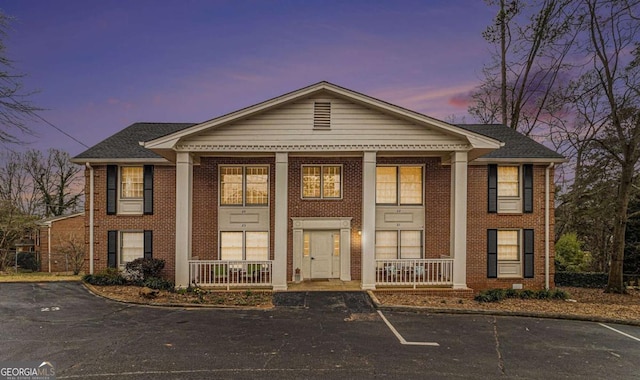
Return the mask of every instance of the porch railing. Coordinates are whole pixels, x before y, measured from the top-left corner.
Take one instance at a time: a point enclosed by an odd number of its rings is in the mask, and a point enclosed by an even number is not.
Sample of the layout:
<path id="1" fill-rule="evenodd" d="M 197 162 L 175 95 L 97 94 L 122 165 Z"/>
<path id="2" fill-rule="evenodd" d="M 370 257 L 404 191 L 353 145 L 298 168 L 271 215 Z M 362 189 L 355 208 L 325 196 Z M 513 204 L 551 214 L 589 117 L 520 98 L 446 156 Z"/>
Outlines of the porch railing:
<path id="1" fill-rule="evenodd" d="M 231 287 L 268 287 L 272 286 L 272 261 L 240 261 L 218 260 L 189 260 L 189 274 L 190 284 L 194 284 L 200 286 L 217 286 L 226 287 L 227 291 Z"/>
<path id="2" fill-rule="evenodd" d="M 453 285 L 453 259 L 394 259 L 392 260 L 376 260 L 376 285 L 386 285 L 411 286 L 415 287 L 419 285 L 442 285 L 444 286 Z"/>

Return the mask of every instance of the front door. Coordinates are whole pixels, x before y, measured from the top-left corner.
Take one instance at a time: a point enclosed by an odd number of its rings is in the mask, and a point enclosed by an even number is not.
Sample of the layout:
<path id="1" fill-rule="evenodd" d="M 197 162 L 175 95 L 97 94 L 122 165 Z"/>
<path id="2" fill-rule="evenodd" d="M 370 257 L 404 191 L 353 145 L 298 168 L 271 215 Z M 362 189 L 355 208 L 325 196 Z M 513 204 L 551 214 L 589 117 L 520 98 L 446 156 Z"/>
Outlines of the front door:
<path id="1" fill-rule="evenodd" d="M 335 260 L 333 256 L 337 256 L 335 250 L 336 249 L 334 240 L 338 233 L 337 231 L 309 231 L 310 265 L 311 278 L 333 278 L 337 274 L 339 274 L 339 270 L 336 270 L 334 262 L 335 261 L 339 264 L 339 260 Z"/>

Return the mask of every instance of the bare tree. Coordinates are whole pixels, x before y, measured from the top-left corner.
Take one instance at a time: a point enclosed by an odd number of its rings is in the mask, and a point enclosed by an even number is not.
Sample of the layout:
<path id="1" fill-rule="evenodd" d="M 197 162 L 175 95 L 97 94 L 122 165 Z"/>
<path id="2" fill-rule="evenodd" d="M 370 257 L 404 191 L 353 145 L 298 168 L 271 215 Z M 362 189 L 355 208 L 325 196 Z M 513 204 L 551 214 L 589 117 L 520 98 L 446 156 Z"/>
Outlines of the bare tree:
<path id="1" fill-rule="evenodd" d="M 606 292 L 622 293 L 626 291 L 623 286 L 623 269 L 626 227 L 628 219 L 628 209 L 634 182 L 640 161 L 640 45 L 638 41 L 640 37 L 640 24 L 637 19 L 640 14 L 640 1 L 610 0 L 582 0 L 586 14 L 588 40 L 583 49 L 592 58 L 591 67 L 580 79 L 579 102 L 589 107 L 576 108 L 580 115 L 594 130 L 591 140 L 603 156 L 615 164 L 615 198 L 612 216 L 613 226 L 611 245 L 611 261 Z"/>
<path id="2" fill-rule="evenodd" d="M 37 214 L 41 203 L 41 197 L 39 192 L 35 187 L 30 175 L 24 164 L 24 155 L 17 152 L 5 152 L 0 154 L 0 162 L 3 162 L 0 166 L 0 201 L 8 202 L 12 205 L 20 212 L 26 215 L 33 215 Z"/>
<path id="3" fill-rule="evenodd" d="M 25 167 L 31 178 L 33 185 L 40 195 L 44 217 L 59 216 L 77 209 L 82 193 L 82 189 L 76 184 L 79 180 L 80 167 L 70 162 L 70 157 L 66 152 L 55 149 L 49 149 L 46 158 L 40 151 L 32 150 L 25 153 L 24 157 Z"/>
<path id="4" fill-rule="evenodd" d="M 64 256 L 68 269 L 70 267 L 74 275 L 78 275 L 83 267 L 85 259 L 85 244 L 84 239 L 77 236 L 73 233 L 71 233 L 59 242 L 58 249 Z"/>
<path id="5" fill-rule="evenodd" d="M 485 123 L 500 122 L 527 135 L 531 134 L 546 117 L 546 105 L 557 82 L 563 80 L 563 74 L 568 72 L 571 66 L 567 62 L 566 58 L 570 53 L 579 29 L 580 19 L 576 17 L 577 2 L 570 0 L 537 0 L 527 6 L 523 0 L 499 0 L 499 11 L 494 24 L 483 33 L 484 38 L 496 47 L 492 62 L 483 68 L 484 81 L 471 95 L 475 103 L 469 107 L 469 113 Z M 489 5 L 497 5 L 495 0 L 488 0 Z"/>
<path id="6" fill-rule="evenodd" d="M 0 143 L 19 143 L 20 140 L 16 133 L 32 133 L 26 123 L 28 119 L 34 116 L 36 111 L 40 110 L 31 103 L 28 99 L 33 93 L 24 90 L 22 83 L 23 74 L 15 73 L 12 60 L 7 57 L 6 46 L 4 42 L 8 34 L 10 26 L 11 18 L 0 11 Z"/>
<path id="7" fill-rule="evenodd" d="M 34 226 L 37 218 L 24 213 L 15 206 L 12 202 L 5 200 L 0 200 L 0 271 L 5 269 L 6 260 L 9 250 L 13 248 L 16 241 L 23 238 Z"/>
<path id="8" fill-rule="evenodd" d="M 80 173 L 80 167 L 71 163 L 69 155 L 65 152 L 55 149 L 50 149 L 45 157 L 40 151 L 32 150 L 23 153 L 13 152 L 0 154 L 0 200 L 8 201 L 24 214 L 44 217 L 57 216 L 76 211 L 81 206 L 82 188 L 82 179 Z"/>

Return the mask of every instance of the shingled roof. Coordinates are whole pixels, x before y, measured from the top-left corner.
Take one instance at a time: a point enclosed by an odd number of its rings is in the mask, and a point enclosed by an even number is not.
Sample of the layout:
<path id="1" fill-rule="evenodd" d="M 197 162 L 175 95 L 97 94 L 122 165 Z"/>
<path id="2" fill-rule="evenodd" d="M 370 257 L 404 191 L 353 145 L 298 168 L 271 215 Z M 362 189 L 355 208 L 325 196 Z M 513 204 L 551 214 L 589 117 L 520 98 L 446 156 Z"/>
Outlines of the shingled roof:
<path id="1" fill-rule="evenodd" d="M 459 124 L 458 126 L 466 130 L 480 134 L 504 142 L 504 146 L 481 157 L 484 159 L 548 159 L 553 161 L 564 160 L 564 157 L 560 154 L 508 127 L 500 124 Z"/>
<path id="2" fill-rule="evenodd" d="M 142 122 L 133 124 L 74 157 L 74 161 L 92 160 L 96 159 L 100 160 L 143 159 L 161 159 L 161 156 L 141 146 L 138 142 L 153 140 L 179 131 L 195 125 L 194 123 L 146 123 Z M 525 136 L 506 126 L 497 124 L 459 124 L 458 127 L 473 132 L 504 142 L 506 144 L 501 148 L 482 156 L 483 159 L 547 159 L 555 161 L 564 160 L 563 156 L 539 143 Z"/>
<path id="3" fill-rule="evenodd" d="M 144 159 L 151 158 L 156 159 L 163 157 L 139 145 L 139 142 L 147 141 L 171 134 L 194 125 L 194 123 L 150 123 L 140 122 L 131 125 L 74 157 L 74 161 L 81 161 L 84 159 Z"/>

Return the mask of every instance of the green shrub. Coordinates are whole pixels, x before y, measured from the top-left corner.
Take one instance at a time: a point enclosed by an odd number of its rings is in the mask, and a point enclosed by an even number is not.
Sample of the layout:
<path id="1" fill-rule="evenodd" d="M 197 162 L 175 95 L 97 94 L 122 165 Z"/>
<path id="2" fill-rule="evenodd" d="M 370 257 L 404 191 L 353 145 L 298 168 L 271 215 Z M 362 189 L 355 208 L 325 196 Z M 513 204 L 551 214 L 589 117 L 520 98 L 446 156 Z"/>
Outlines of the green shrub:
<path id="1" fill-rule="evenodd" d="M 113 285 L 124 285 L 126 282 L 125 278 L 121 275 L 120 271 L 116 268 L 108 268 L 96 274 L 88 274 L 83 276 L 83 280 L 88 283 L 94 285 L 102 286 Z"/>
<path id="2" fill-rule="evenodd" d="M 530 299 L 535 297 L 535 293 L 534 291 L 529 289 L 524 289 L 526 290 L 522 290 L 519 294 L 519 297 L 522 299 Z"/>
<path id="3" fill-rule="evenodd" d="M 561 236 L 555 245 L 555 249 L 556 253 L 555 258 L 556 269 L 560 271 L 577 272 L 581 272 L 588 269 L 592 260 L 590 254 L 582 250 L 582 243 L 578 238 L 576 233 L 568 233 Z"/>
<path id="4" fill-rule="evenodd" d="M 480 292 L 474 299 L 479 302 L 496 302 L 500 301 L 506 297 L 507 291 L 504 289 L 491 289 Z"/>
<path id="5" fill-rule="evenodd" d="M 534 294 L 534 298 L 539 299 L 550 299 L 551 297 L 551 291 L 544 289 L 540 290 L 539 290 Z"/>
<path id="6" fill-rule="evenodd" d="M 144 283 L 145 280 L 152 277 L 159 278 L 161 272 L 165 265 L 165 261 L 160 259 L 150 258 L 139 258 L 125 264 L 125 270 L 129 281 L 137 284 Z"/>
<path id="7" fill-rule="evenodd" d="M 506 298 L 518 298 L 519 296 L 518 290 L 510 288 L 508 289 L 506 289 L 505 294 Z"/>
<path id="8" fill-rule="evenodd" d="M 566 299 L 570 296 L 565 291 L 557 289 L 551 290 L 542 289 L 542 290 L 535 291 L 527 289 L 523 290 L 509 289 L 491 289 L 480 292 L 474 299 L 479 302 L 497 302 L 507 298 L 536 299 Z"/>
<path id="9" fill-rule="evenodd" d="M 560 289 L 555 289 L 551 291 L 550 297 L 554 299 L 567 299 L 569 298 L 569 294 L 565 291 Z"/>
<path id="10" fill-rule="evenodd" d="M 150 277 L 145 280 L 144 279 L 143 285 L 150 288 L 160 290 L 167 290 L 171 291 L 175 289 L 175 285 L 172 281 L 166 280 L 162 278 L 156 277 Z"/>
<path id="11" fill-rule="evenodd" d="M 17 252 L 17 263 L 18 267 L 24 270 L 31 271 L 39 271 L 39 263 L 38 258 L 35 252 Z"/>
<path id="12" fill-rule="evenodd" d="M 581 273 L 569 272 L 556 272 L 555 277 L 555 282 L 556 286 L 582 287 L 585 288 L 603 288 L 606 286 L 608 279 L 608 274 L 606 273 L 585 272 Z"/>

